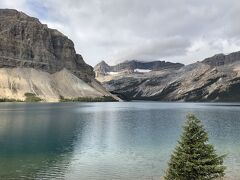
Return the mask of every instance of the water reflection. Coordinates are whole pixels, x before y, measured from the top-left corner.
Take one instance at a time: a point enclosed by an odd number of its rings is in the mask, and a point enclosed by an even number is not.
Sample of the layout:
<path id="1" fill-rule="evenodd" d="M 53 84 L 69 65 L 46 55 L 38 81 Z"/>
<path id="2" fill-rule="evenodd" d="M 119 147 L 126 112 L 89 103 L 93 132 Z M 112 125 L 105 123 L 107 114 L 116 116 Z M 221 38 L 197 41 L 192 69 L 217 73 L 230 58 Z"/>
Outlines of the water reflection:
<path id="1" fill-rule="evenodd" d="M 41 174 L 41 171 L 51 171 L 51 172 L 44 175 L 49 176 L 58 176 L 65 175 L 58 172 L 62 172 L 69 162 L 78 133 L 85 126 L 76 126 L 78 125 L 74 115 L 70 113 L 66 113 L 60 109 L 56 108 L 54 105 L 48 104 L 38 107 L 38 105 L 32 104 L 33 105 L 25 104 L 13 104 L 13 108 L 10 104 L 1 106 L 3 106 L 0 117 L 0 146 L 1 144 L 0 153 L 0 179 L 6 179 L 10 178 L 18 179 L 32 178 Z M 54 166 L 58 167 L 52 171 L 48 167 L 54 168 Z M 56 175 L 52 174 L 56 172 Z"/>

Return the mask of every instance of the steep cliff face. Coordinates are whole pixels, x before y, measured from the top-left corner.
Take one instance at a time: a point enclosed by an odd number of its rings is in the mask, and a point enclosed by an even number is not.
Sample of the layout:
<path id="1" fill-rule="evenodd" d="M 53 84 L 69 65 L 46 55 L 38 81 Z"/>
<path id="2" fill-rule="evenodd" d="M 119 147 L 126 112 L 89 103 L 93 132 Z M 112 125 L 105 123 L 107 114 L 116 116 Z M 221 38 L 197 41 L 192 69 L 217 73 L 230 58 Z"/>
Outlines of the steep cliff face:
<path id="1" fill-rule="evenodd" d="M 204 60 L 204 61 L 185 66 L 177 70 L 165 71 L 156 71 L 155 73 L 133 74 L 135 75 L 130 74 L 123 77 L 116 77 L 112 80 L 104 81 L 103 84 L 108 90 L 124 98 L 131 100 L 147 100 L 170 101 L 240 101 L 240 63 L 239 52 L 228 55 L 218 55 Z"/>
<path id="2" fill-rule="evenodd" d="M 9 9 L 0 9 L 0 80 L 0 98 L 11 98 L 24 100 L 24 93 L 32 93 L 46 101 L 58 101 L 60 97 L 72 98 L 81 97 L 93 97 L 110 96 L 112 95 L 108 92 L 94 79 L 95 75 L 93 68 L 85 63 L 81 55 L 76 53 L 73 42 L 57 30 L 48 28 L 47 25 L 43 24 L 37 19 L 15 10 Z"/>
<path id="3" fill-rule="evenodd" d="M 87 81 L 89 81 L 94 75 L 93 68 L 85 63 L 81 55 L 76 54 L 73 42 L 57 30 L 51 29 L 46 26 L 48 25 L 41 24 L 39 20 L 35 18 L 28 16 L 24 13 L 13 10 L 5 9 L 1 9 L 0 12 L 0 67 L 27 67 L 37 69 L 51 73 L 54 73 L 61 70 L 65 68 L 69 70 L 79 77 Z"/>

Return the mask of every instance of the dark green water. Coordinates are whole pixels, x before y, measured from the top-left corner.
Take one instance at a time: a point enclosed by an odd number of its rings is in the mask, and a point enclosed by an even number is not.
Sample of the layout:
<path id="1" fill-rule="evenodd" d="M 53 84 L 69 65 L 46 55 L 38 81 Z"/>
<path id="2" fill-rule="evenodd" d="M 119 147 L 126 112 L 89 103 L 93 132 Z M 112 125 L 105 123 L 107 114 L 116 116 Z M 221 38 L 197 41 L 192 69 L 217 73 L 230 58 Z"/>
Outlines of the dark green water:
<path id="1" fill-rule="evenodd" d="M 185 117 L 188 112 L 193 112 L 202 120 L 209 134 L 211 143 L 215 144 L 218 154 L 228 154 L 224 164 L 228 166 L 227 173 L 227 179 L 240 179 L 240 104 L 213 104 L 179 103 L 135 102 L 125 102 L 123 103 L 86 103 L 38 104 L 7 103 L 0 104 L 0 179 L 53 179 L 86 180 L 96 179 L 100 180 L 111 179 L 127 179 L 131 180 L 146 179 L 159 179 L 164 175 L 169 157 L 175 146 L 181 132 Z"/>

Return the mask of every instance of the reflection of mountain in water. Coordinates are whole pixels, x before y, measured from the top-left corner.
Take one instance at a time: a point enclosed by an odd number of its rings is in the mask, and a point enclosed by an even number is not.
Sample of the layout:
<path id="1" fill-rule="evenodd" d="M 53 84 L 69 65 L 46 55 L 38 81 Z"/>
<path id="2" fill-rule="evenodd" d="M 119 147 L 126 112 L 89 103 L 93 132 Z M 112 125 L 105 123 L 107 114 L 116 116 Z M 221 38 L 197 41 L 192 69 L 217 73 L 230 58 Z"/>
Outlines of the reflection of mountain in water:
<path id="1" fill-rule="evenodd" d="M 1 112 L 0 131 L 0 141 L 1 145 L 0 152 L 0 178 L 7 179 L 11 176 L 11 178 L 21 179 L 25 177 L 32 178 L 39 176 L 42 178 L 50 175 L 54 175 L 54 178 L 62 176 L 70 161 L 77 136 L 77 130 L 81 132 L 84 125 L 74 119 L 74 115 L 60 109 L 54 109 L 51 104 L 47 104 L 39 109 L 35 109 L 34 104 L 19 105 L 12 109 L 5 109 L 5 111 Z"/>

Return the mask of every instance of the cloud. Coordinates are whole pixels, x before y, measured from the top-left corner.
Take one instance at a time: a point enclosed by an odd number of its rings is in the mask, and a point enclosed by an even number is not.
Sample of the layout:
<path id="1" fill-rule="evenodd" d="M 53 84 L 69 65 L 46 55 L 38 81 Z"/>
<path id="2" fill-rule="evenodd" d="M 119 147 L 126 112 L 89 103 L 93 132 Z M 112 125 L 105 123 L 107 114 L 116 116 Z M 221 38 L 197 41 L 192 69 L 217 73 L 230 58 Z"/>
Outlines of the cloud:
<path id="1" fill-rule="evenodd" d="M 24 6 L 26 2 L 26 0 L 15 0 L 9 1 L 5 0 L 1 0 L 0 3 L 0 8 L 13 8 L 22 10 L 25 9 Z"/>
<path id="2" fill-rule="evenodd" d="M 190 42 L 185 39 L 178 37 L 173 37 L 171 38 L 159 40 L 157 39 L 150 39 L 143 41 L 145 40 L 139 40 L 139 42 L 133 45 L 125 47 L 115 54 L 113 54 L 112 59 L 114 59 L 114 63 L 117 63 L 118 61 L 135 59 L 140 60 L 153 60 L 166 58 L 173 57 L 183 56 L 187 54 L 186 48 L 190 46 Z"/>
<path id="3" fill-rule="evenodd" d="M 159 59 L 182 62 L 188 64 L 196 60 L 200 60 L 217 53 L 227 53 L 240 50 L 240 46 L 239 42 L 240 36 L 240 24 L 238 18 L 240 15 L 240 2 L 236 0 L 204 0 L 200 1 L 180 0 L 169 0 L 167 1 L 161 0 L 66 0 L 62 1 L 56 0 L 1 0 L 0 7 L 16 8 L 25 12 L 33 16 L 37 16 L 43 23 L 47 23 L 50 27 L 58 29 L 74 41 L 77 52 L 81 53 L 87 62 L 94 65 L 101 60 L 105 60 L 110 63 L 121 61 L 128 59 L 144 59 L 148 60 Z"/>

